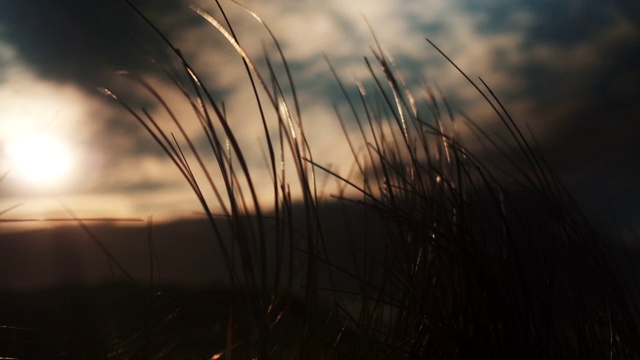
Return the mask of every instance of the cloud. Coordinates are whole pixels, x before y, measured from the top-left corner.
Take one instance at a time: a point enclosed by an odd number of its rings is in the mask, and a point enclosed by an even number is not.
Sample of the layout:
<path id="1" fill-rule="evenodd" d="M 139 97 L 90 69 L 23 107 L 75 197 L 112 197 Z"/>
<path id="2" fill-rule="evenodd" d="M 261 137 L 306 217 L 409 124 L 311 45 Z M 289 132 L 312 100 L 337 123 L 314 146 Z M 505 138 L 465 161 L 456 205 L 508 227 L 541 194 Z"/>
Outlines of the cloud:
<path id="1" fill-rule="evenodd" d="M 355 81 L 371 83 L 362 57 L 371 57 L 371 48 L 375 46 L 366 18 L 386 52 L 392 56 L 410 86 L 420 92 L 423 80 L 438 86 L 454 105 L 484 123 L 495 126 L 497 116 L 472 87 L 423 40 L 428 36 L 474 79 L 481 74 L 520 122 L 532 124 L 539 141 L 561 156 L 569 156 L 550 144 L 554 141 L 579 147 L 584 139 L 573 141 L 567 127 L 581 117 L 604 78 L 611 80 L 606 89 L 634 89 L 614 68 L 630 57 L 632 44 L 637 42 L 637 26 L 612 5 L 599 10 L 585 2 L 550 7 L 546 1 L 528 2 L 414 1 L 315 1 L 245 1 L 246 6 L 258 13 L 276 34 L 290 65 L 302 107 L 302 117 L 317 162 L 331 165 L 346 175 L 353 162 L 333 110 L 334 103 L 343 111 L 347 107 L 322 55 L 326 54 L 351 90 Z M 0 92 L 16 94 L 26 88 L 32 93 L 5 97 L 6 101 L 19 105 L 15 111 L 33 110 L 35 99 L 65 99 L 46 109 L 63 108 L 71 120 L 64 120 L 65 128 L 91 156 L 84 165 L 83 181 L 75 184 L 87 205 L 110 199 L 104 211 L 132 214 L 183 212 L 198 206 L 180 174 L 136 122 L 112 102 L 89 93 L 93 85 L 102 85 L 112 90 L 138 111 L 144 106 L 187 150 L 188 146 L 164 109 L 140 86 L 112 73 L 124 68 L 142 76 L 165 98 L 213 169 L 212 158 L 192 105 L 158 67 L 150 64 L 149 55 L 162 64 L 170 64 L 193 99 L 193 89 L 175 56 L 130 9 L 107 1 L 85 2 L 66 0 L 56 5 L 15 2 L 0 17 L 7 43 L 2 50 L 12 71 L 4 71 Z M 186 57 L 212 93 L 217 104 L 225 107 L 230 125 L 246 154 L 257 186 L 269 193 L 271 179 L 263 159 L 265 147 L 264 135 L 249 82 L 239 56 L 212 26 L 179 1 L 156 4 L 141 0 L 140 7 Z M 241 42 L 261 70 L 266 80 L 270 81 L 263 58 L 263 43 L 274 63 L 288 99 L 292 97 L 273 45 L 261 25 L 233 3 L 223 3 Z M 279 131 L 274 109 L 266 113 L 271 135 Z M 199 4 L 218 17 L 218 11 L 207 1 Z M 628 134 L 639 133 L 635 126 L 624 123 Z"/>
<path id="2" fill-rule="evenodd" d="M 0 76 L 2 80 L 0 87 L 0 156 L 3 160 L 0 164 L 0 171 L 4 172 L 8 171 L 4 146 L 12 139 L 25 136 L 32 133 L 46 133 L 60 140 L 75 153 L 77 160 L 76 169 L 88 165 L 83 163 L 91 160 L 86 157 L 95 150 L 91 144 L 95 135 L 100 133 L 100 121 L 114 113 L 113 109 L 83 91 L 73 82 L 54 82 L 40 78 L 29 68 L 22 65 L 17 59 L 16 51 L 5 43 L 0 50 L 0 55 L 6 65 L 0 68 Z M 2 182 L 3 187 L 12 187 L 14 182 L 20 182 L 20 179 L 14 179 L 12 173 Z"/>

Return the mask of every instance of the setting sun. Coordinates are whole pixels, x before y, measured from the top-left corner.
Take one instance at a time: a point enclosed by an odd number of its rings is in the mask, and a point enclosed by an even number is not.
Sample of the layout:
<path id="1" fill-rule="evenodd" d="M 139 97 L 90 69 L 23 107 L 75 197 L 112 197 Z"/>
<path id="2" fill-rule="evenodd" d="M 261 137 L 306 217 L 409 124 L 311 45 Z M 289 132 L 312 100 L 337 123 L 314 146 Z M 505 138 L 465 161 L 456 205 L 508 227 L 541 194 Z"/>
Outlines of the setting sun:
<path id="1" fill-rule="evenodd" d="M 52 136 L 43 134 L 37 134 L 18 138 L 9 141 L 6 148 L 7 154 L 10 158 L 13 166 L 13 171 L 18 172 L 20 177 L 31 183 L 46 185 L 56 184 L 62 181 L 72 168 L 72 156 L 67 146 L 60 140 Z"/>

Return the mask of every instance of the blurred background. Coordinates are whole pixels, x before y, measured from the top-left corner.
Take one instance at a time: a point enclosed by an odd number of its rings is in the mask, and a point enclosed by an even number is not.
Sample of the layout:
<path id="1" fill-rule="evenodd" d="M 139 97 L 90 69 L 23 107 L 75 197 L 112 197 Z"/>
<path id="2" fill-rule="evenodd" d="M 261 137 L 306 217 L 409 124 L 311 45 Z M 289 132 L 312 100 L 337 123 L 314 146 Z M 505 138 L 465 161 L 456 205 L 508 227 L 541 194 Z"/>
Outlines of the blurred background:
<path id="1" fill-rule="evenodd" d="M 633 242 L 631 230 L 640 228 L 640 101 L 640 4 L 629 1 L 517 1 L 415 0 L 339 1 L 247 0 L 242 3 L 259 15 L 274 32 L 290 64 L 314 159 L 346 177 L 353 161 L 333 109 L 347 107 L 323 55 L 329 59 L 350 91 L 369 78 L 363 57 L 371 57 L 375 42 L 371 29 L 410 87 L 419 94 L 426 86 L 437 87 L 454 106 L 500 137 L 499 122 L 492 110 L 455 69 L 424 40 L 429 38 L 473 79 L 483 78 L 523 129 L 530 129 L 547 160 L 592 217 L 603 223 L 620 222 L 626 239 Z M 168 115 L 141 86 L 116 72 L 124 70 L 144 78 L 162 95 L 185 125 L 186 132 L 201 146 L 205 139 L 191 109 L 159 64 L 179 68 L 179 61 L 151 28 L 123 1 L 0 1 L 0 174 L 7 174 L 0 183 L 0 209 L 3 219 L 69 217 L 61 204 L 65 204 L 81 217 L 125 217 L 170 220 L 192 215 L 201 207 L 179 172 L 139 124 L 115 102 L 99 92 L 105 87 L 136 109 L 146 108 L 153 117 L 169 123 Z M 233 130 L 244 145 L 257 184 L 268 197 L 271 186 L 263 156 L 262 129 L 247 78 L 239 56 L 219 32 L 182 1 L 133 1 L 185 56 L 226 111 Z M 264 28 L 248 13 L 232 2 L 222 2 L 243 46 L 260 67 L 265 51 L 275 57 L 275 47 Z M 220 12 L 209 0 L 197 4 L 220 19 Z M 13 222 L 0 224 L 6 230 L 31 226 Z M 327 197 L 333 192 L 330 180 L 325 189 Z"/>

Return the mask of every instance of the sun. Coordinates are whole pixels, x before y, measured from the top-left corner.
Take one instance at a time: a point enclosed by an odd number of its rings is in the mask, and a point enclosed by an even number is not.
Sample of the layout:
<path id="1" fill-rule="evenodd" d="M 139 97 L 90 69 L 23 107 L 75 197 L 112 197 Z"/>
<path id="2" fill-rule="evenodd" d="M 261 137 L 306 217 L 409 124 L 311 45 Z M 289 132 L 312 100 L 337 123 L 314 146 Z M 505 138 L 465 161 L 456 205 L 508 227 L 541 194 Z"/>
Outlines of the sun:
<path id="1" fill-rule="evenodd" d="M 17 172 L 21 179 L 33 184 L 44 185 L 51 185 L 60 184 L 71 171 L 73 160 L 72 154 L 67 145 L 58 138 L 47 134 L 34 134 L 9 140 L 6 146 L 6 152 L 12 165 L 12 171 Z"/>

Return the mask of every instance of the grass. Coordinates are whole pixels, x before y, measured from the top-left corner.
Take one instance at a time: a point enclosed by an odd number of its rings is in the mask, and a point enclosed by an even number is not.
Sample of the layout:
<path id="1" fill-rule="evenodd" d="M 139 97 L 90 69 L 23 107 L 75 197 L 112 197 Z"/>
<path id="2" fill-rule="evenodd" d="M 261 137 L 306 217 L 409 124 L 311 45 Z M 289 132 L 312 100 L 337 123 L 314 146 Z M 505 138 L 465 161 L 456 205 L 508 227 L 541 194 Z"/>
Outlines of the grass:
<path id="1" fill-rule="evenodd" d="M 199 355 L 211 359 L 431 358 L 438 359 L 490 358 L 633 359 L 640 357 L 640 314 L 632 293 L 638 289 L 624 278 L 614 256 L 615 243 L 591 224 L 544 160 L 531 137 L 524 133 L 483 79 L 472 80 L 430 40 L 425 42 L 452 64 L 494 111 L 510 138 L 500 140 L 463 113 L 455 111 L 435 88 L 409 89 L 378 43 L 364 63 L 370 74 L 369 85 L 358 84 L 355 98 L 336 74 L 335 78 L 351 111 L 335 110 L 353 156 L 354 170 L 349 176 L 341 175 L 315 160 L 307 139 L 296 89 L 285 55 L 269 28 L 265 26 L 277 51 L 274 57 L 265 53 L 264 66 L 259 68 L 247 54 L 217 1 L 223 18 L 219 21 L 200 8 L 193 9 L 222 33 L 238 53 L 247 73 L 246 83 L 255 94 L 256 126 L 262 126 L 272 192 L 268 198 L 259 193 L 247 155 L 229 121 L 221 99 L 216 99 L 182 53 L 137 9 L 173 51 L 188 82 L 183 84 L 169 67 L 161 68 L 190 104 L 208 142 L 207 150 L 199 149 L 185 131 L 182 114 L 175 114 L 161 95 L 139 75 L 121 72 L 151 94 L 179 131 L 171 133 L 145 109 L 138 110 L 107 89 L 101 91 L 122 104 L 172 160 L 197 197 L 213 231 L 231 287 L 222 308 L 226 328 L 216 343 L 217 349 Z M 366 219 L 370 232 L 345 226 L 352 251 L 348 256 L 337 254 L 334 240 L 328 235 L 323 209 L 326 205 L 316 183 L 321 173 L 341 183 L 333 197 L 348 211 Z M 144 341 L 133 347 L 116 341 L 105 352 L 117 357 L 135 357 Z M 168 343 L 154 343 L 158 356 L 171 354 Z M 471 151 L 464 141 L 485 144 L 483 151 Z M 460 128 L 468 129 L 472 137 L 463 139 Z M 159 322 L 174 318 L 159 311 Z M 356 125 L 358 136 L 347 130 Z M 220 205 L 220 212 L 213 213 L 214 204 Z M 208 152 L 216 160 L 207 163 Z"/>
<path id="2" fill-rule="evenodd" d="M 178 57 L 191 83 L 179 86 L 192 106 L 216 160 L 213 164 L 203 162 L 188 136 L 181 132 L 189 148 L 183 150 L 155 119 L 126 107 L 170 157 L 197 195 L 214 231 L 227 268 L 233 294 L 228 320 L 227 345 L 219 354 L 227 358 L 428 358 L 634 358 L 638 356 L 638 309 L 610 256 L 611 244 L 588 221 L 491 89 L 481 80 L 477 85 L 428 39 L 429 44 L 452 63 L 494 110 L 515 147 L 505 146 L 463 114 L 455 114 L 444 98 L 429 88 L 421 89 L 416 96 L 404 83 L 379 45 L 365 64 L 372 79 L 370 88 L 359 87 L 359 98 L 352 99 L 340 79 L 336 77 L 352 113 L 338 113 L 357 171 L 347 179 L 316 162 L 307 141 L 294 83 L 281 47 L 266 25 L 277 51 L 275 60 L 265 54 L 266 68 L 259 69 L 246 53 L 218 3 L 223 19 L 221 23 L 199 7 L 193 9 L 222 33 L 239 54 L 247 73 L 247 85 L 252 87 L 267 149 L 266 159 L 273 181 L 271 203 L 266 204 L 257 192 L 245 154 L 228 121 L 224 110 L 176 47 L 163 37 Z M 353 264 L 337 263 L 329 250 L 331 240 L 325 237 L 316 180 L 319 172 L 326 172 L 343 183 L 342 189 L 358 196 L 336 195 L 340 200 L 357 203 L 377 224 L 380 236 L 365 238 L 354 233 Z M 464 124 L 489 146 L 492 160 L 466 149 L 456 129 Z M 298 296 L 303 299 L 302 319 L 297 331 L 280 323 Z M 232 232 L 231 238 L 222 238 L 209 202 L 225 204 L 222 214 Z M 201 185 L 192 173 L 195 165 L 206 175 L 209 184 Z M 346 129 L 354 120 L 361 134 L 359 139 L 350 138 Z M 180 128 L 180 118 L 173 116 L 159 94 L 154 94 Z M 184 153 L 187 149 L 197 158 L 197 164 L 188 164 Z M 201 186 L 210 186 L 216 198 L 205 198 Z M 335 280 L 347 276 L 352 286 L 345 288 Z M 285 73 L 277 74 L 274 62 L 280 62 Z M 302 227 L 294 226 L 293 217 L 302 217 Z M 274 135 L 270 121 L 276 121 L 278 131 Z M 292 192 L 301 194 L 301 200 L 292 198 Z M 215 172 L 222 182 L 211 180 Z M 274 209 L 267 217 L 263 208 Z M 355 143 L 366 144 L 360 152 Z M 142 78 L 134 79 L 147 88 Z"/>

